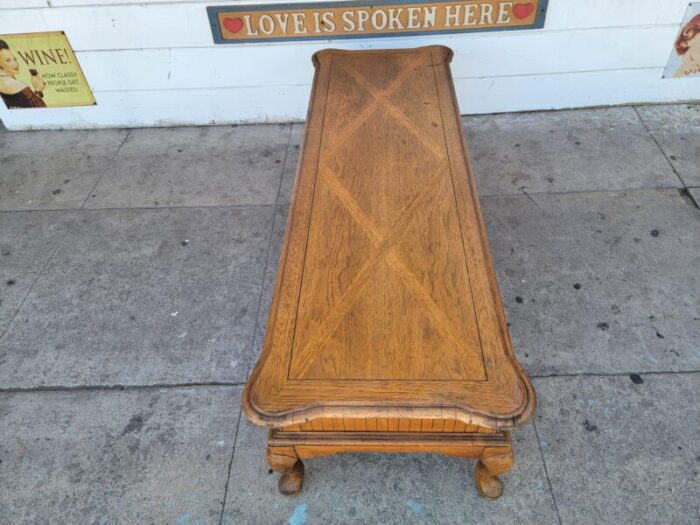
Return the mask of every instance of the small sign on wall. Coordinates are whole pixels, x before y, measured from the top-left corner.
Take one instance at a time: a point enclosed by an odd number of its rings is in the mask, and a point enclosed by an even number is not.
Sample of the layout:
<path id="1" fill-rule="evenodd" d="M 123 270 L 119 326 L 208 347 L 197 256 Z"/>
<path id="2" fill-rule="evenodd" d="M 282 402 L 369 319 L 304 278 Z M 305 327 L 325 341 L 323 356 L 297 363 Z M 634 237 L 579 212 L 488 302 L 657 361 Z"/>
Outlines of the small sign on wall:
<path id="1" fill-rule="evenodd" d="M 666 68 L 663 77 L 669 78 L 700 77 L 700 3 L 691 3 L 688 7 L 679 32 L 677 36 Z"/>
<path id="2" fill-rule="evenodd" d="M 63 32 L 36 33 L 0 35 L 0 95 L 8 109 L 38 108 L 95 105 L 95 99 L 66 36 Z"/>
<path id="3" fill-rule="evenodd" d="M 416 2 L 409 0 L 348 1 L 293 4 L 277 4 L 211 7 L 207 9 L 215 43 L 242 43 L 249 42 L 378 37 L 412 35 L 455 33 L 470 31 L 541 28 L 544 24 L 547 0 L 514 1 L 495 0 L 447 1 Z"/>

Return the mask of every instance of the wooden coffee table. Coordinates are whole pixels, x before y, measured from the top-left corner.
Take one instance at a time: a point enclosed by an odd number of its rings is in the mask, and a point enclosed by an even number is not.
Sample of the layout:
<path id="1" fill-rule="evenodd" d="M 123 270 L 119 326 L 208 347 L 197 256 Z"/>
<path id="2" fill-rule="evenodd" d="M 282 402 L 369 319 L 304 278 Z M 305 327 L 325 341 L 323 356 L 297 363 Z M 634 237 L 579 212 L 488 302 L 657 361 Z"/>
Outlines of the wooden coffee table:
<path id="1" fill-rule="evenodd" d="M 470 168 L 449 67 L 452 51 L 440 45 L 415 49 L 368 51 L 323 50 L 314 55 L 315 76 L 302 153 L 300 158 L 263 350 L 244 392 L 243 405 L 251 421 L 270 427 L 267 454 L 268 465 L 282 474 L 278 488 L 286 495 L 301 490 L 304 469 L 302 459 L 344 452 L 429 452 L 478 459 L 475 476 L 477 488 L 489 498 L 503 493 L 498 474 L 508 471 L 514 462 L 509 429 L 530 419 L 537 404 L 533 387 L 513 355 L 472 172 Z"/>

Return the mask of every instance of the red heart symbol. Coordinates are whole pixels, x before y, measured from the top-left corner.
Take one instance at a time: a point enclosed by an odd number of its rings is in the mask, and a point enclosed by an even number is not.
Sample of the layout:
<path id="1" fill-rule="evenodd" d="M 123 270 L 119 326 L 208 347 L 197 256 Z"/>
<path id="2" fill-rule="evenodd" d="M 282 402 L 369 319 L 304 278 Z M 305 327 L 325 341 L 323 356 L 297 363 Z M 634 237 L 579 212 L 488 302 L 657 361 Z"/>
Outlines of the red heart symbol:
<path id="1" fill-rule="evenodd" d="M 241 30 L 243 26 L 243 22 L 241 18 L 237 17 L 235 18 L 225 18 L 223 21 L 223 25 L 227 31 L 233 33 L 237 33 Z"/>
<path id="2" fill-rule="evenodd" d="M 531 15 L 535 8 L 534 3 L 516 3 L 513 8 L 513 13 L 515 17 L 521 20 L 525 19 Z"/>

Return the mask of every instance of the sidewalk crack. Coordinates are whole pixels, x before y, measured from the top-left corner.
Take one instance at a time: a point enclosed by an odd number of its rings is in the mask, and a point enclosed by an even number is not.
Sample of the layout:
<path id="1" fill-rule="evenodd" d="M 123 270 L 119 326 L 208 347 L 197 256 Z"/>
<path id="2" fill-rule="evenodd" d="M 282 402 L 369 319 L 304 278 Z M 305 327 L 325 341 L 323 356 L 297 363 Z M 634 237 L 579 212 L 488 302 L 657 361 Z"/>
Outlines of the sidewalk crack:
<path id="1" fill-rule="evenodd" d="M 668 164 L 671 168 L 673 172 L 682 184 L 684 188 L 688 187 L 683 179 L 658 141 L 640 114 L 636 106 L 633 105 L 632 108 L 646 131 L 666 160 Z"/>
<path id="2" fill-rule="evenodd" d="M 101 181 L 104 175 L 104 169 L 91 189 L 88 193 L 85 199 L 80 208 L 81 210 L 85 208 L 85 206 L 95 190 Z M 117 156 L 130 135 L 132 130 L 128 128 L 128 130 L 122 141 L 118 147 L 116 151 L 110 158 L 110 162 L 114 162 Z"/>
<path id="3" fill-rule="evenodd" d="M 550 493 L 554 507 L 557 517 L 559 525 L 562 525 L 562 521 L 554 493 L 550 477 L 548 471 L 542 448 L 538 430 L 537 431 L 536 422 L 533 417 L 532 423 L 536 438 L 537 442 L 537 447 L 540 453 L 541 458 Z"/>
<path id="4" fill-rule="evenodd" d="M 621 377 L 628 376 L 633 373 L 641 375 L 666 375 L 689 374 L 695 374 L 700 373 L 700 370 L 669 370 L 647 371 L 638 371 L 612 372 L 583 372 L 563 373 L 559 374 L 555 373 L 551 374 L 529 374 L 530 379 L 566 378 L 583 377 Z"/>
<path id="5" fill-rule="evenodd" d="M 228 465 L 227 474 L 225 485 L 221 511 L 219 521 L 219 525 L 223 525 L 223 521 L 224 517 L 228 491 L 231 473 L 238 433 L 243 412 L 242 408 L 239 413 L 235 429 L 233 443 L 230 460 Z"/>
<path id="6" fill-rule="evenodd" d="M 179 388 L 214 387 L 243 387 L 245 383 L 239 382 L 211 381 L 205 382 L 173 383 L 158 383 L 142 385 L 124 385 L 120 384 L 108 385 L 52 385 L 29 387 L 12 387 L 0 388 L 0 394 L 38 393 L 51 392 L 112 391 L 116 390 L 121 391 L 163 389 L 171 388 L 175 389 Z"/>
<path id="7" fill-rule="evenodd" d="M 534 205 L 537 209 L 543 212 L 544 210 L 542 209 L 531 195 L 532 194 L 528 193 L 525 189 L 525 185 L 519 188 L 519 189 Z"/>
<path id="8" fill-rule="evenodd" d="M 287 145 L 284 156 L 282 164 L 282 171 L 275 200 L 275 204 L 278 202 L 287 169 L 287 160 L 288 162 L 290 148 L 293 147 L 291 139 L 293 130 L 294 123 L 289 123 L 289 130 L 287 138 Z"/>
<path id="9" fill-rule="evenodd" d="M 39 279 L 44 273 L 53 259 L 55 255 L 61 247 L 68 232 L 68 227 L 61 236 L 57 243 L 55 248 L 37 274 L 22 300 L 4 329 L 0 335 L 0 342 L 9 331 L 14 322 L 14 321 Z"/>

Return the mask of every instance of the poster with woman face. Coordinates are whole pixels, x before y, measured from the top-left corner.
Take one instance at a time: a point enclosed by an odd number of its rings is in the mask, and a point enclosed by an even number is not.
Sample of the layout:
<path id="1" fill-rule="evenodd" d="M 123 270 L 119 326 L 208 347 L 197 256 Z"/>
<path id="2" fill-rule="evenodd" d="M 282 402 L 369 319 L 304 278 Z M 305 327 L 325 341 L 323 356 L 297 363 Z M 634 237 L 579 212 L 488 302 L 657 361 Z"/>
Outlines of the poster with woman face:
<path id="1" fill-rule="evenodd" d="M 96 101 L 64 32 L 49 32 L 6 35 L 0 35 L 0 96 L 8 109 L 12 110 L 17 109 L 76 106 L 95 105 Z"/>
<path id="2" fill-rule="evenodd" d="M 677 78 L 700 77 L 700 3 L 691 3 L 688 8 L 677 37 L 668 63 L 664 73 L 664 78 Z"/>

